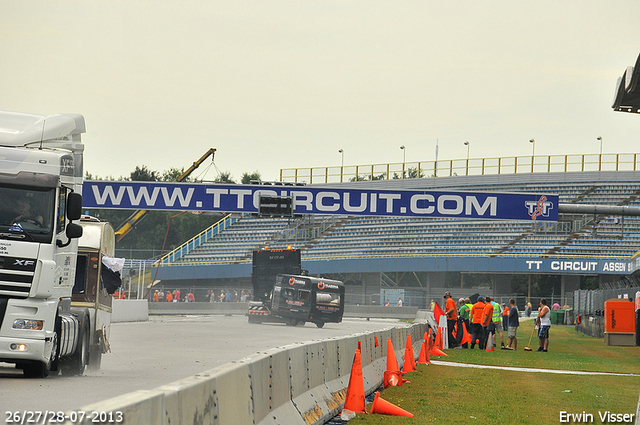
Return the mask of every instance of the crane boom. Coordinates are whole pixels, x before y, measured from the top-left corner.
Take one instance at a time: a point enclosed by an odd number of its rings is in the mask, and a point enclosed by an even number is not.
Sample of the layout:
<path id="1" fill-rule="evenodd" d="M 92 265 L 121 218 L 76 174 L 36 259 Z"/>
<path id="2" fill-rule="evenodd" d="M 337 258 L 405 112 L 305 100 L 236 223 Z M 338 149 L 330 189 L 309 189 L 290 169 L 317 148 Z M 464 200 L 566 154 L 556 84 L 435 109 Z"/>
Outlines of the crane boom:
<path id="1" fill-rule="evenodd" d="M 149 211 L 147 210 L 135 210 L 115 232 L 116 242 L 122 239 L 127 234 L 146 216 Z M 210 148 L 205 154 L 192 164 L 189 168 L 176 178 L 175 182 L 180 182 L 184 180 L 206 160 L 210 155 L 213 159 L 216 149 L 215 148 Z"/>

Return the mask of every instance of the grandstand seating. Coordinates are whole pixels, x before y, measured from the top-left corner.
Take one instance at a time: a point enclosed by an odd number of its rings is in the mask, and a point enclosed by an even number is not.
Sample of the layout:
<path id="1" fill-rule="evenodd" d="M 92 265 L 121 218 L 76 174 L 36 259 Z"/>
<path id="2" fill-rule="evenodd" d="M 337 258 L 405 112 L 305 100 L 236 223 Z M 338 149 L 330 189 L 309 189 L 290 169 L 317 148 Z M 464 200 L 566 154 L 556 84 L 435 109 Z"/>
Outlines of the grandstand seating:
<path id="1" fill-rule="evenodd" d="M 304 247 L 302 259 L 311 259 L 389 256 L 398 257 L 427 256 L 567 256 L 628 258 L 640 250 L 640 218 L 631 217 L 576 216 L 561 216 L 559 224 L 527 221 L 505 221 L 388 217 L 315 217 L 306 221 L 278 218 L 259 218 L 246 216 L 179 259 L 183 263 L 217 263 L 250 261 L 252 250 L 264 247 L 283 248 L 292 243 L 298 247 Z M 636 180 L 620 181 L 614 172 L 606 179 L 599 173 L 557 173 L 555 177 L 551 174 L 532 174 L 530 178 L 508 179 L 496 185 L 495 180 L 488 182 L 481 179 L 456 181 L 455 177 L 432 179 L 415 179 L 415 188 L 419 187 L 421 181 L 428 181 L 431 189 L 435 180 L 446 182 L 446 190 L 546 193 L 558 193 L 561 203 L 640 206 L 640 185 Z M 580 175 L 573 182 L 572 177 Z"/>

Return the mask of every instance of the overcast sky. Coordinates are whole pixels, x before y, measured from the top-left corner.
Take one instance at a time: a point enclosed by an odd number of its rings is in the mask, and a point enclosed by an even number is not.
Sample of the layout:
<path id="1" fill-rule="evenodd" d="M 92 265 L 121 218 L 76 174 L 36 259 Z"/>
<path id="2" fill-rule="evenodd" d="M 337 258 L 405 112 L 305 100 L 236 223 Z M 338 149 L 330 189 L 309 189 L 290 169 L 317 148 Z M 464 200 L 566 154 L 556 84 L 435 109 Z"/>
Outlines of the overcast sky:
<path id="1" fill-rule="evenodd" d="M 402 162 L 405 144 L 407 161 L 433 161 L 437 139 L 440 159 L 466 158 L 465 141 L 469 141 L 471 158 L 531 155 L 530 138 L 536 139 L 536 155 L 599 153 L 601 135 L 605 154 L 639 152 L 640 115 L 615 112 L 611 109 L 616 80 L 640 53 L 636 30 L 640 13 L 639 0 L 598 1 L 325 1 L 125 1 L 69 0 L 25 1 L 0 0 L 0 109 L 45 114 L 72 112 L 86 116 L 85 170 L 99 177 L 128 175 L 138 164 L 158 171 L 189 166 L 212 146 L 218 149 L 215 164 L 238 179 L 243 172 L 259 170 L 265 180 L 277 179 L 281 168 L 341 165 L 338 149 L 344 149 L 344 165 Z"/>

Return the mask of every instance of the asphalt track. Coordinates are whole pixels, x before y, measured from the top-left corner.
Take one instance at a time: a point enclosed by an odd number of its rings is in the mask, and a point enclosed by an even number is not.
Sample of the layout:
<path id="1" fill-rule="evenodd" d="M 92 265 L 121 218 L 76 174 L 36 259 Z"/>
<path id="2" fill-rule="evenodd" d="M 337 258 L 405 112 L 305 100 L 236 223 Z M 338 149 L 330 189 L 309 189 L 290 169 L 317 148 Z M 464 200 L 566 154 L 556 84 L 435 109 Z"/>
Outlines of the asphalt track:
<path id="1" fill-rule="evenodd" d="M 184 378 L 267 349 L 305 341 L 318 340 L 396 326 L 407 326 L 403 321 L 346 319 L 341 324 L 327 323 L 321 330 L 312 324 L 294 327 L 281 324 L 249 324 L 245 316 L 211 316 L 151 316 L 149 322 L 123 323 L 112 324 L 110 340 L 112 352 L 104 355 L 101 370 L 95 373 L 90 372 L 80 377 L 50 376 L 45 379 L 28 379 L 23 377 L 22 372 L 5 363 L 0 363 L 0 413 L 4 422 L 7 417 L 6 411 L 70 411 L 106 399 L 142 389 L 152 389 Z"/>

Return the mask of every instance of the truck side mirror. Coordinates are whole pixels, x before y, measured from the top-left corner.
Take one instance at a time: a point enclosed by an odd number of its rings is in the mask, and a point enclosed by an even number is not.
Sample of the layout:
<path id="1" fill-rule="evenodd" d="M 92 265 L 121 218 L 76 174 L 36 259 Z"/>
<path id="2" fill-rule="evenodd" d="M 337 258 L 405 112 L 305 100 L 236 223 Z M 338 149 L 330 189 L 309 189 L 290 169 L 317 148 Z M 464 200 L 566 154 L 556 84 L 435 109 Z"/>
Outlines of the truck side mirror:
<path id="1" fill-rule="evenodd" d="M 82 226 L 74 223 L 68 223 L 66 229 L 66 235 L 69 239 L 80 238 L 83 234 L 83 230 Z"/>
<path id="2" fill-rule="evenodd" d="M 68 194 L 67 201 L 67 218 L 70 220 L 77 220 L 81 218 L 82 212 L 82 195 L 78 193 L 72 192 Z"/>
<path id="3" fill-rule="evenodd" d="M 79 238 L 83 235 L 83 230 L 82 226 L 71 222 L 67 224 L 65 233 L 68 239 L 66 243 L 61 242 L 63 241 L 57 240 L 56 243 L 57 247 L 62 248 L 67 246 L 71 243 L 72 239 Z"/>

